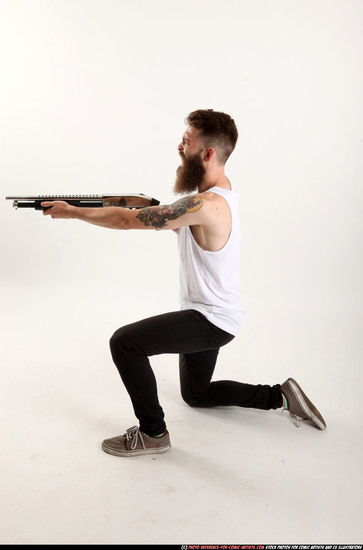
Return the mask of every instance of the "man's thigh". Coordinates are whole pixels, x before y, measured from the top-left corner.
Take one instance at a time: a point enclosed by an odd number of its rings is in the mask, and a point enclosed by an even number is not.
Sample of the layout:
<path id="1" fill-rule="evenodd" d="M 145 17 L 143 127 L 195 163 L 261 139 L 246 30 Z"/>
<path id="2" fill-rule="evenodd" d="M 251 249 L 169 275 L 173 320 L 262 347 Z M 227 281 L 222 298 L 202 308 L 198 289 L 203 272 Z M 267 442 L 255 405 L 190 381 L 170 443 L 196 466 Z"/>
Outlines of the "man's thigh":
<path id="1" fill-rule="evenodd" d="M 151 317 L 125 326 L 116 331 L 112 338 L 113 344 L 127 346 L 128 349 L 146 356 L 151 356 L 166 353 L 188 354 L 202 352 L 214 348 L 215 333 L 215 327 L 205 319 L 203 315 L 194 310 L 183 310 L 163 314 Z"/>

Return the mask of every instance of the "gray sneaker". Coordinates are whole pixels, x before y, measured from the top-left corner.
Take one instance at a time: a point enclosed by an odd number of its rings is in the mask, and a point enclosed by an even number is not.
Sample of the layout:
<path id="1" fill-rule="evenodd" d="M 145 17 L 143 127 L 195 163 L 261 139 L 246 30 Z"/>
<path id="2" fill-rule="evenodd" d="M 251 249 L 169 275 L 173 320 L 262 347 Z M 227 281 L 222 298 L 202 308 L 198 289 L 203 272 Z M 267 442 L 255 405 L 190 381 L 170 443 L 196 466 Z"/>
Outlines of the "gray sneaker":
<path id="1" fill-rule="evenodd" d="M 133 456 L 163 453 L 170 449 L 171 445 L 168 430 L 161 437 L 151 437 L 140 431 L 139 427 L 135 426 L 127 429 L 126 434 L 109 439 L 107 439 L 102 442 L 102 447 L 103 451 L 109 454 L 117 456 Z"/>
<path id="2" fill-rule="evenodd" d="M 287 399 L 288 405 L 284 410 L 288 410 L 295 426 L 299 427 L 300 423 L 298 418 L 309 421 L 317 428 L 321 430 L 326 430 L 326 424 L 321 414 L 305 394 L 301 388 L 294 379 L 290 378 L 281 385 L 281 390 Z"/>

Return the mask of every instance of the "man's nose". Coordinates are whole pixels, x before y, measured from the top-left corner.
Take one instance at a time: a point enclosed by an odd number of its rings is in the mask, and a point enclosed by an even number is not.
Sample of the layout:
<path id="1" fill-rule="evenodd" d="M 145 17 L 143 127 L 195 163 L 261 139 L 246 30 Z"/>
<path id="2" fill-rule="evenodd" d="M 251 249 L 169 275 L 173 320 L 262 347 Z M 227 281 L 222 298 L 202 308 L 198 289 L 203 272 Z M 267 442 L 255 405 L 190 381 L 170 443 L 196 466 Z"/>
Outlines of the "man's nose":
<path id="1" fill-rule="evenodd" d="M 183 151 L 183 146 L 181 142 L 177 147 L 177 148 L 179 151 Z"/>

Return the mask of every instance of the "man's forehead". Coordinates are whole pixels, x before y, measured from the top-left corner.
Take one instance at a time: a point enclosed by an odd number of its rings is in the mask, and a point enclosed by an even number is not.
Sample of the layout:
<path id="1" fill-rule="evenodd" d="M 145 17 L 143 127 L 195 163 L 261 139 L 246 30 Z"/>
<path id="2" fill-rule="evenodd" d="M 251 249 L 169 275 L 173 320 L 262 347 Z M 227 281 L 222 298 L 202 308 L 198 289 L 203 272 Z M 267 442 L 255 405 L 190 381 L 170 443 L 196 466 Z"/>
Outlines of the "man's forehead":
<path id="1" fill-rule="evenodd" d="M 198 138 L 199 136 L 200 130 L 189 125 L 188 125 L 183 135 L 183 137 L 188 139 L 190 140 L 194 140 Z"/>

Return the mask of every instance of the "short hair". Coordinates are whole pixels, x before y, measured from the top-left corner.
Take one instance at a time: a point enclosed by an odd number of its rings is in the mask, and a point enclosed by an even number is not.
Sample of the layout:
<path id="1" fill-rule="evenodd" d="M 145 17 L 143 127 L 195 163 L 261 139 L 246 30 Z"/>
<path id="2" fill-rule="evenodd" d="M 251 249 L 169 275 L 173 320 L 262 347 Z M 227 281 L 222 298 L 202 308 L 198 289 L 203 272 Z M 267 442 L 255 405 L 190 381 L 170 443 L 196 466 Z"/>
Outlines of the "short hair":
<path id="1" fill-rule="evenodd" d="M 238 137 L 238 133 L 236 125 L 233 119 L 227 114 L 209 109 L 200 109 L 190 113 L 185 122 L 195 128 L 201 130 L 201 136 L 203 143 L 206 147 L 210 146 L 215 148 L 219 161 L 225 164 L 227 160 L 233 151 L 237 142 Z"/>

